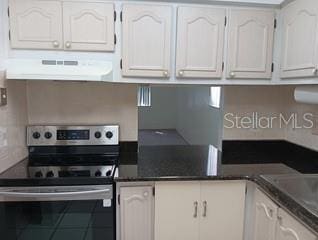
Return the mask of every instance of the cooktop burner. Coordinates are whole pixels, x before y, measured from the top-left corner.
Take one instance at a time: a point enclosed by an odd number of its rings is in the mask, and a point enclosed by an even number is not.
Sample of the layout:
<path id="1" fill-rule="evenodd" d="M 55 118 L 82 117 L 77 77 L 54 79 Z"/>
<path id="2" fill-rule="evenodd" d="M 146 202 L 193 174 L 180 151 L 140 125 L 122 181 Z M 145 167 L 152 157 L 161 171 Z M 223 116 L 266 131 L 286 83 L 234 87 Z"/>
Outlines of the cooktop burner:
<path id="1" fill-rule="evenodd" d="M 32 126 L 28 127 L 27 132 L 29 156 L 29 166 L 28 166 L 30 177 L 39 178 L 79 177 L 102 177 L 113 178 L 116 173 L 116 169 L 119 157 L 118 126 L 113 125 L 111 126 Z"/>

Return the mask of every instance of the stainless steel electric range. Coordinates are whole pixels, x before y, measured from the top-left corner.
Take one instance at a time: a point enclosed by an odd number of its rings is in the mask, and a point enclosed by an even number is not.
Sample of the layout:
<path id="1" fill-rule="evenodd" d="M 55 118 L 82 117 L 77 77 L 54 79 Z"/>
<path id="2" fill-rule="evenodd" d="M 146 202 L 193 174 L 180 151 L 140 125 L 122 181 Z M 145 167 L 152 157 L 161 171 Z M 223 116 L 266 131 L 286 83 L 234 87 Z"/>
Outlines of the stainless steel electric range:
<path id="1" fill-rule="evenodd" d="M 114 125 L 112 126 L 32 126 L 27 128 L 27 144 L 29 148 L 29 173 L 31 177 L 41 178 L 64 177 L 106 177 L 113 178 L 118 163 L 119 151 L 119 127 Z"/>
<path id="2" fill-rule="evenodd" d="M 110 126 L 31 126 L 27 128 L 27 143 L 29 151 L 29 177 L 26 181 L 36 183 L 24 185 L 20 182 L 18 186 L 6 186 L 0 187 L 0 233 L 1 239 L 12 240 L 55 240 L 68 239 L 91 240 L 115 240 L 115 212 L 113 179 L 116 173 L 119 157 L 119 127 L 115 125 Z M 91 179 L 100 179 L 94 184 L 89 184 Z M 73 179 L 70 184 L 69 179 Z"/>

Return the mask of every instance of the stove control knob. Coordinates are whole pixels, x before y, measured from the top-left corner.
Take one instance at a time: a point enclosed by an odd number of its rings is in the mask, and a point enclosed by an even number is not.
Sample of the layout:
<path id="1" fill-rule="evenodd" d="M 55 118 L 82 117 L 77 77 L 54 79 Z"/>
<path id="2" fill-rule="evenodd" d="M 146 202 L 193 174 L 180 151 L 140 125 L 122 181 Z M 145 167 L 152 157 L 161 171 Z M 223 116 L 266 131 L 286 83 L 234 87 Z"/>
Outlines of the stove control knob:
<path id="1" fill-rule="evenodd" d="M 107 131 L 106 133 L 106 137 L 109 139 L 111 139 L 113 137 L 113 133 L 111 131 Z"/>
<path id="2" fill-rule="evenodd" d="M 38 132 L 34 132 L 32 136 L 33 136 L 34 139 L 39 139 L 41 136 L 42 135 Z"/>
<path id="3" fill-rule="evenodd" d="M 38 178 L 42 178 L 43 176 L 42 172 L 41 171 L 37 171 L 35 174 L 35 177 Z"/>
<path id="4" fill-rule="evenodd" d="M 55 177 L 54 176 L 54 175 L 53 171 L 49 171 L 48 173 L 47 171 L 46 177 L 49 178 Z"/>
<path id="5" fill-rule="evenodd" d="M 109 170 L 106 172 L 106 176 L 111 176 L 112 172 L 113 171 Z"/>
<path id="6" fill-rule="evenodd" d="M 95 176 L 97 177 L 101 177 L 102 176 L 102 172 L 98 170 L 98 171 L 95 172 Z"/>
<path id="7" fill-rule="evenodd" d="M 50 132 L 46 132 L 44 135 L 46 139 L 48 139 L 52 138 L 52 133 Z"/>
<path id="8" fill-rule="evenodd" d="M 95 131 L 95 138 L 99 139 L 99 137 L 100 139 L 102 135 L 101 132 L 97 131 L 96 133 Z"/>

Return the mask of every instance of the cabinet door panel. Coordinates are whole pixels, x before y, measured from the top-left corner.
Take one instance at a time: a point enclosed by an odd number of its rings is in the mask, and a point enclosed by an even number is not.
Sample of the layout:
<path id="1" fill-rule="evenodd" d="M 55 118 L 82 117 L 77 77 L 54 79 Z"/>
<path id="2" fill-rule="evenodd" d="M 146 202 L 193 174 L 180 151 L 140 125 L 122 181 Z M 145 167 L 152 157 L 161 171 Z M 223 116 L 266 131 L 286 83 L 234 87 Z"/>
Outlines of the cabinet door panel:
<path id="1" fill-rule="evenodd" d="M 152 187 L 120 187 L 120 232 L 121 240 L 153 240 L 153 218 L 154 198 L 152 194 Z"/>
<path id="2" fill-rule="evenodd" d="M 178 14 L 177 37 L 177 47 L 176 76 L 181 77 L 216 78 L 220 78 L 222 74 L 223 51 L 224 39 L 224 33 L 225 9 L 221 9 L 205 7 L 206 8 L 184 7 L 178 7 Z"/>
<path id="3" fill-rule="evenodd" d="M 200 182 L 156 182 L 155 207 L 155 240 L 195 240 L 199 239 L 199 219 L 200 217 L 199 206 L 197 206 L 197 216 L 194 216 L 195 212 L 195 202 L 199 204 L 200 190 Z"/>
<path id="4" fill-rule="evenodd" d="M 255 220 L 254 239 L 259 240 L 275 240 L 275 230 L 277 218 L 277 210 L 278 208 L 270 199 L 257 189 L 256 188 L 255 197 L 255 210 L 254 208 L 255 213 L 254 220 Z"/>
<path id="5" fill-rule="evenodd" d="M 63 37 L 62 30 L 62 7 L 60 2 L 56 1 L 41 1 L 9 0 L 10 15 L 11 47 L 14 48 L 43 49 L 61 49 Z"/>
<path id="6" fill-rule="evenodd" d="M 284 78 L 317 76 L 315 70 L 318 65 L 318 23 L 318 4 L 316 0 L 306 0 L 304 1 L 296 1 L 287 6 L 283 11 L 283 33 L 282 56 L 281 77 Z"/>
<path id="7" fill-rule="evenodd" d="M 201 201 L 200 206 L 201 210 L 200 231 L 200 240 L 222 239 L 223 240 L 242 240 L 243 238 L 245 203 L 245 182 L 241 181 L 208 181 L 206 182 L 201 182 Z"/>
<path id="8" fill-rule="evenodd" d="M 274 12 L 270 10 L 263 10 L 251 9 L 247 10 L 239 9 L 232 9 L 230 12 L 229 33 L 228 54 L 228 65 L 227 74 L 229 78 L 258 78 L 262 79 L 271 78 L 271 71 L 273 48 L 274 18 Z"/>
<path id="9" fill-rule="evenodd" d="M 297 221 L 283 210 L 279 208 L 278 212 L 278 216 L 279 220 L 277 221 L 276 234 L 276 240 L 315 240 L 317 239 L 315 235 Z"/>
<path id="10" fill-rule="evenodd" d="M 104 3 L 68 2 L 64 2 L 63 5 L 64 41 L 64 46 L 65 50 L 73 50 L 96 51 L 114 51 L 114 4 Z"/>
<path id="11" fill-rule="evenodd" d="M 171 48 L 170 44 L 171 30 L 171 17 L 172 11 L 171 7 L 167 6 L 139 5 L 124 5 L 123 10 L 123 37 L 122 62 L 123 66 L 122 73 L 124 76 L 155 77 L 168 77 L 170 66 L 170 54 Z"/>

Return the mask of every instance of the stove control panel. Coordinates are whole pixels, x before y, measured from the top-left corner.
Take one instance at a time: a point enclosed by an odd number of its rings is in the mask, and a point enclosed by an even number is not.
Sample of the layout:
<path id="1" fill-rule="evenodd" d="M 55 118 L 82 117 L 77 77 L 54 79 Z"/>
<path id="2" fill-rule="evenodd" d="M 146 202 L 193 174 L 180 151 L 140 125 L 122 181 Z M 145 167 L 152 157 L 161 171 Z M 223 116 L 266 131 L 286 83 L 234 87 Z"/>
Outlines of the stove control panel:
<path id="1" fill-rule="evenodd" d="M 106 125 L 104 126 L 31 126 L 27 127 L 27 146 L 50 146 L 59 145 L 57 146 L 66 145 L 118 145 L 119 141 L 119 125 Z"/>
<path id="2" fill-rule="evenodd" d="M 38 166 L 34 167 L 30 166 L 29 171 L 30 177 L 35 178 L 48 178 L 71 177 L 113 177 L 116 168 L 113 164 L 108 166 Z"/>

